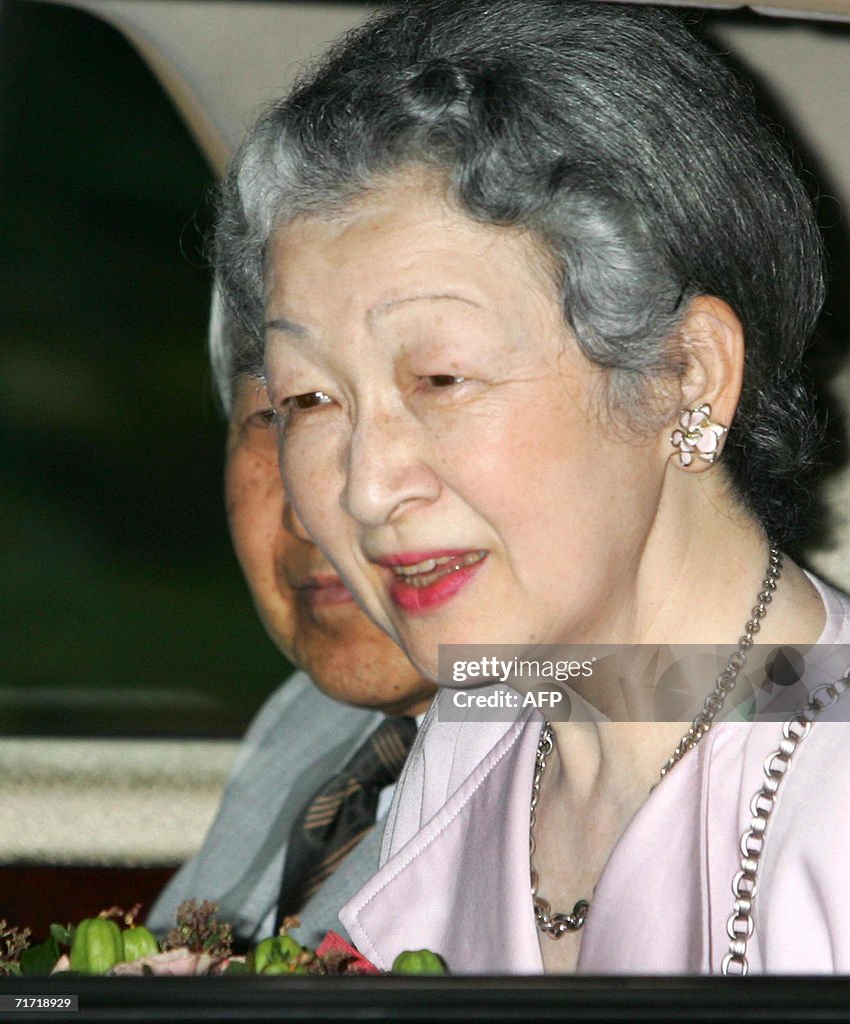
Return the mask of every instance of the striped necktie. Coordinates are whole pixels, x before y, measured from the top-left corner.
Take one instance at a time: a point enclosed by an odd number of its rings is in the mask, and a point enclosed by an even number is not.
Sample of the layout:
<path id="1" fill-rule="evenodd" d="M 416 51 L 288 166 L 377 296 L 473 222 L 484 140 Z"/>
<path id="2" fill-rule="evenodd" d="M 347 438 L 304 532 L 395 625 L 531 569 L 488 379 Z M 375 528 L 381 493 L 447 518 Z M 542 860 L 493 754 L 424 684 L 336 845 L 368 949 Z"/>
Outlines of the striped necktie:
<path id="1" fill-rule="evenodd" d="M 287 916 L 296 914 L 373 826 L 380 792 L 396 781 L 415 737 L 417 728 L 414 718 L 391 718 L 387 717 L 370 735 L 339 772 L 317 790 L 302 809 L 294 823 L 289 839 L 278 904 L 278 924 Z"/>

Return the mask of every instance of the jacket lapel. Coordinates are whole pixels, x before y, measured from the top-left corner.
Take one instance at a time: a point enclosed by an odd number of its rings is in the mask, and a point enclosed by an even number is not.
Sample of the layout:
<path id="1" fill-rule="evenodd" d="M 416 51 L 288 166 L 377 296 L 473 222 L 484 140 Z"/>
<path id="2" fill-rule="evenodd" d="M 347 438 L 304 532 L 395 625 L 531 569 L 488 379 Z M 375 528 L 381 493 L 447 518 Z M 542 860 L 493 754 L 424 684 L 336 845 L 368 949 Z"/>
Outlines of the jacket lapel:
<path id="1" fill-rule="evenodd" d="M 526 726 L 529 715 L 511 723 L 473 722 L 455 723 L 430 722 L 413 751 L 397 797 L 385 840 L 386 863 L 339 914 L 357 948 L 381 969 L 389 969 L 396 955 L 406 949 L 429 948 L 441 954 L 450 966 L 463 963 L 465 973 L 539 973 L 543 970 L 529 892 L 528 826 L 530 793 L 539 728 Z M 443 764 L 441 792 L 427 792 L 425 766 L 432 760 Z"/>

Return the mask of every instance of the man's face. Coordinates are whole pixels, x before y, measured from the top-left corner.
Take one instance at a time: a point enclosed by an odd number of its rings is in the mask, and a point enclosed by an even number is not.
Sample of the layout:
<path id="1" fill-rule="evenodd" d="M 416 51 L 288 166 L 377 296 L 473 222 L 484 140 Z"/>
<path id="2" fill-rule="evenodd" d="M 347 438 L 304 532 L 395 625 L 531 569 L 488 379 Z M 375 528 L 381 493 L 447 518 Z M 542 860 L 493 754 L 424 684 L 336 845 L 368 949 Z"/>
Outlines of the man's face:
<path id="1" fill-rule="evenodd" d="M 277 465 L 276 436 L 265 391 L 255 378 L 243 375 L 236 383 L 227 446 L 225 489 L 227 512 L 233 544 L 259 615 L 271 639 L 288 658 L 307 671 L 319 688 L 333 698 L 353 704 L 381 709 L 389 713 L 417 714 L 427 707 L 435 688 L 417 673 L 400 649 L 364 615 L 325 558 L 310 540 L 287 501 Z"/>

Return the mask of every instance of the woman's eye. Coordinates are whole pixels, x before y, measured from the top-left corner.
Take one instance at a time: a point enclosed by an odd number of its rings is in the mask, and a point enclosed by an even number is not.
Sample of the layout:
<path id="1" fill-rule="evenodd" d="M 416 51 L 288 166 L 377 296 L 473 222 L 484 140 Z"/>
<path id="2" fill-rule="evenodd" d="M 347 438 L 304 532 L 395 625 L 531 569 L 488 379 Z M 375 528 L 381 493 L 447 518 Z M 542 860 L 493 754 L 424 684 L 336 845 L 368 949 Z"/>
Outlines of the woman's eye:
<path id="1" fill-rule="evenodd" d="M 290 397 L 285 402 L 292 408 L 299 410 L 304 410 L 313 408 L 320 405 L 329 404 L 332 400 L 327 394 L 321 391 L 314 391 Z"/>
<path id="2" fill-rule="evenodd" d="M 435 375 L 430 375 L 424 378 L 431 387 L 443 389 L 454 386 L 464 382 L 465 378 L 461 376 L 457 376 L 445 374 L 437 374 Z"/>
<path id="3" fill-rule="evenodd" d="M 324 392 L 318 390 L 287 397 L 281 403 L 280 408 L 277 412 L 276 416 L 280 429 L 285 428 L 293 416 L 332 403 L 333 399 Z"/>

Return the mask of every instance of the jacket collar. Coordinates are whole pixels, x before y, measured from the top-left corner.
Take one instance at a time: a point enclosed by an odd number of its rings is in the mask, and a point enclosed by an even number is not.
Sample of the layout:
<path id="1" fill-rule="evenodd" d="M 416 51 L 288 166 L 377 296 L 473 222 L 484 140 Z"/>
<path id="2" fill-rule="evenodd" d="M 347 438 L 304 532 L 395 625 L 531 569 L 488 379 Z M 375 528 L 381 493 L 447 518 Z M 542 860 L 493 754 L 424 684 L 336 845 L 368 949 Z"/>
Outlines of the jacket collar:
<path id="1" fill-rule="evenodd" d="M 418 740 L 400 784 L 385 836 L 386 863 L 340 912 L 340 917 L 358 949 L 380 968 L 389 970 L 396 955 L 404 949 L 430 948 L 441 954 L 449 965 L 463 963 L 465 973 L 541 973 L 543 968 L 529 893 L 528 819 L 529 803 L 539 729 L 528 714 L 513 722 L 440 723 L 438 707 Z M 424 768 L 431 763 L 442 765 L 441 782 L 429 791 Z"/>

